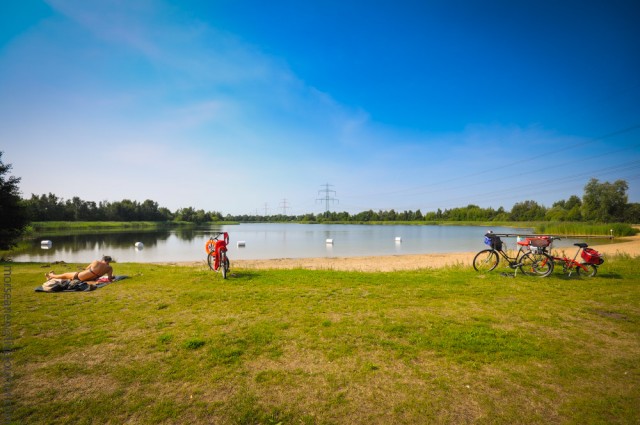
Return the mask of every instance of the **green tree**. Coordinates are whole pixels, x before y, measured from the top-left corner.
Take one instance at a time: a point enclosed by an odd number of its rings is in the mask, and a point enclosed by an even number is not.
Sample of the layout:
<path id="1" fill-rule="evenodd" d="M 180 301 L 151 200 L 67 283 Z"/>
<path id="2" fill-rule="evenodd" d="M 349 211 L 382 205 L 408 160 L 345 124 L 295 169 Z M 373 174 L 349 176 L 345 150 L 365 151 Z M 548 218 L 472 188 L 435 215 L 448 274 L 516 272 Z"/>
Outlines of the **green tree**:
<path id="1" fill-rule="evenodd" d="M 549 221 L 565 221 L 567 216 L 567 210 L 561 205 L 565 205 L 565 201 L 561 201 L 562 203 L 558 202 L 554 203 L 554 206 L 548 210 L 546 214 L 545 219 Z"/>
<path id="2" fill-rule="evenodd" d="M 51 193 L 47 195 L 43 194 L 39 196 L 32 194 L 31 198 L 25 201 L 25 205 L 27 209 L 29 218 L 33 221 L 59 221 L 66 220 L 66 213 L 67 209 L 62 199 Z"/>
<path id="3" fill-rule="evenodd" d="M 188 207 L 177 210 L 176 215 L 176 220 L 178 221 L 193 222 L 195 221 L 196 213 L 195 209 L 192 207 Z"/>
<path id="4" fill-rule="evenodd" d="M 83 200 L 76 196 L 71 199 L 66 201 L 65 206 L 66 211 L 65 214 L 65 220 L 76 221 L 91 221 L 96 219 L 97 213 L 97 208 L 95 202 L 88 202 Z"/>
<path id="5" fill-rule="evenodd" d="M 629 223 L 633 223 L 637 224 L 640 223 L 640 203 L 631 203 L 626 206 L 625 213 L 624 222 Z"/>
<path id="6" fill-rule="evenodd" d="M 137 201 L 133 201 L 128 199 L 123 199 L 122 201 L 116 202 L 112 204 L 115 214 L 115 221 L 135 221 L 138 219 L 139 205 Z"/>
<path id="7" fill-rule="evenodd" d="M 514 204 L 510 215 L 510 219 L 514 221 L 529 221 L 544 220 L 546 212 L 546 208 L 539 205 L 536 201 L 528 200 L 523 202 Z"/>
<path id="8" fill-rule="evenodd" d="M 582 206 L 582 202 L 580 198 L 576 195 L 572 195 L 566 202 L 564 208 L 569 211 L 573 209 L 574 208 L 578 207 L 578 208 Z"/>
<path id="9" fill-rule="evenodd" d="M 159 211 L 159 206 L 157 202 L 147 199 L 143 203 L 139 205 L 139 219 L 143 221 L 162 221 L 162 215 Z"/>
<path id="10" fill-rule="evenodd" d="M 314 214 L 312 213 L 308 213 L 303 216 L 302 215 L 301 221 L 306 222 L 315 222 L 316 220 L 316 218 Z"/>
<path id="11" fill-rule="evenodd" d="M 158 210 L 159 216 L 161 221 L 169 221 L 174 219 L 174 215 L 168 208 L 164 207 L 159 207 Z"/>
<path id="12" fill-rule="evenodd" d="M 194 212 L 194 213 L 191 221 L 196 222 L 194 223 L 200 224 L 211 221 L 211 216 L 202 209 L 200 209 Z"/>
<path id="13" fill-rule="evenodd" d="M 3 164 L 2 159 L 3 152 L 0 151 L 0 249 L 9 249 L 16 245 L 17 241 L 23 233 L 29 221 L 26 209 L 22 202 L 18 186 L 21 179 L 13 176 L 4 177 L 13 167 L 9 164 Z"/>
<path id="14" fill-rule="evenodd" d="M 581 211 L 582 201 L 578 196 L 573 195 L 567 200 L 556 201 L 547 212 L 545 218 L 550 221 L 581 221 L 582 219 Z"/>
<path id="15" fill-rule="evenodd" d="M 627 204 L 627 195 L 628 185 L 626 181 L 622 180 L 617 180 L 613 183 L 606 182 L 600 183 L 597 179 L 593 178 L 585 185 L 582 203 L 582 215 L 584 219 L 600 222 L 610 222 L 623 221 L 625 217 L 625 208 Z"/>
<path id="16" fill-rule="evenodd" d="M 366 222 L 370 221 L 377 220 L 379 219 L 378 214 L 377 214 L 372 210 L 367 210 L 369 211 L 364 211 L 359 213 L 354 216 L 354 219 L 357 221 Z"/>

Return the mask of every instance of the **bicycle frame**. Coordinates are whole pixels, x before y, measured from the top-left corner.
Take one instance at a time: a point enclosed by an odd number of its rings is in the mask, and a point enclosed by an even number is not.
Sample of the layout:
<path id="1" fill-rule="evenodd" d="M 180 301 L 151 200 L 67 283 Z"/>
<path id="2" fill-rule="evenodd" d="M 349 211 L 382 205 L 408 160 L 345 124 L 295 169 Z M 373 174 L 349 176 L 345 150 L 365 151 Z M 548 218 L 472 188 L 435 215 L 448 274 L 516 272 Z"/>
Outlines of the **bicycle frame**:
<path id="1" fill-rule="evenodd" d="M 547 253 L 531 250 L 528 243 L 518 243 L 519 247 L 514 257 L 508 255 L 503 249 L 503 243 L 499 236 L 501 236 L 489 233 L 485 235 L 485 243 L 492 248 L 482 250 L 476 254 L 473 260 L 473 266 L 476 271 L 491 271 L 497 267 L 501 258 L 507 262 L 510 268 L 514 269 L 516 275 L 519 268 L 525 275 L 541 277 L 547 277 L 553 270 L 554 263 Z"/>
<path id="2" fill-rule="evenodd" d="M 530 250 L 525 251 L 524 247 L 520 246 L 516 253 L 515 257 L 509 257 L 504 250 L 493 250 L 496 252 L 508 263 L 510 268 L 517 269 L 521 264 L 521 260 L 524 255 Z"/>
<path id="3" fill-rule="evenodd" d="M 564 273 L 568 273 L 570 277 L 574 270 L 579 274 L 581 270 L 586 276 L 593 276 L 597 270 L 597 265 L 593 264 L 586 263 L 584 264 L 578 261 L 577 260 L 578 256 L 583 249 L 588 247 L 588 244 L 584 243 L 574 243 L 578 248 L 573 258 L 563 257 L 559 257 L 552 254 L 552 252 L 549 252 L 550 257 L 559 264 L 562 264 Z M 593 266 L 593 273 L 589 268 Z M 557 240 L 561 238 L 551 238 Z"/>
<path id="4" fill-rule="evenodd" d="M 219 232 L 217 235 L 210 238 L 205 245 L 205 251 L 207 252 L 209 265 L 213 270 L 218 271 L 221 265 L 221 259 L 224 258 L 227 264 L 223 265 L 223 274 L 226 278 L 226 273 L 228 266 L 228 260 L 226 259 L 227 247 L 229 240 L 229 236 L 227 232 Z M 213 264 L 211 264 L 210 258 L 213 257 Z"/>

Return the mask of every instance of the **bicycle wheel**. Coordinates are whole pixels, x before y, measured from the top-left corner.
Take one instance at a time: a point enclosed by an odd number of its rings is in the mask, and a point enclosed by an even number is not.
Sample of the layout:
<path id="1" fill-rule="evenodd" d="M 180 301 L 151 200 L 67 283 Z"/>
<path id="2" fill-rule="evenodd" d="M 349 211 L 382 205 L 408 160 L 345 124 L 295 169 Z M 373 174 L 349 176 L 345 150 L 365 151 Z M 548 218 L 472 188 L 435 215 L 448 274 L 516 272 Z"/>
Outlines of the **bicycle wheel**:
<path id="1" fill-rule="evenodd" d="M 486 249 L 477 253 L 473 260 L 473 266 L 476 271 L 483 272 L 487 272 L 495 269 L 499 262 L 499 258 L 497 252 L 491 249 Z"/>
<path id="2" fill-rule="evenodd" d="M 226 252 L 222 251 L 220 253 L 220 267 L 222 274 L 223 279 L 227 279 L 227 274 L 229 270 L 229 261 L 227 257 Z"/>
<path id="3" fill-rule="evenodd" d="M 215 271 L 215 253 L 213 252 L 211 253 L 209 253 L 207 257 L 207 262 L 210 269 Z"/>
<path id="4" fill-rule="evenodd" d="M 531 252 L 529 252 L 522 257 L 520 263 L 520 269 L 522 273 L 529 276 L 544 277 L 548 276 L 553 272 L 554 264 L 553 259 L 546 254 L 540 253 L 535 254 Z"/>
<path id="5" fill-rule="evenodd" d="M 587 263 L 582 263 L 580 264 L 582 265 L 574 267 L 576 268 L 576 272 L 578 276 L 585 277 L 594 277 L 597 273 L 597 268 L 595 265 Z"/>

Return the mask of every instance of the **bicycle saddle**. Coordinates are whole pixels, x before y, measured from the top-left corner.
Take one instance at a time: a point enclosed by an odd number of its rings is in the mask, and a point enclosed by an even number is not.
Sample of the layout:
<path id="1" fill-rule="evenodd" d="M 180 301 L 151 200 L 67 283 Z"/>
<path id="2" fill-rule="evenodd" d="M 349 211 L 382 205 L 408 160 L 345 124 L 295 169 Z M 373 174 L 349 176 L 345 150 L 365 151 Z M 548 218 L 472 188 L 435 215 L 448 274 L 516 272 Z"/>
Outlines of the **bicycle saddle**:
<path id="1" fill-rule="evenodd" d="M 588 247 L 588 244 L 584 243 L 574 243 L 574 246 L 581 247 L 579 248 L 584 248 Z"/>

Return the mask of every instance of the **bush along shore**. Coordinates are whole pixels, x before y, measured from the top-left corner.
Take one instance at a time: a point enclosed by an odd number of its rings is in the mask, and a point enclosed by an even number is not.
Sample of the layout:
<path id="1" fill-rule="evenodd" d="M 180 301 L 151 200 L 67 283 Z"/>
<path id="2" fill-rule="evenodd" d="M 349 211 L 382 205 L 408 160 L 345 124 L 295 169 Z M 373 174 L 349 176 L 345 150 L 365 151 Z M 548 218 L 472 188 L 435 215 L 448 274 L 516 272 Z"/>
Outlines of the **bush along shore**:
<path id="1" fill-rule="evenodd" d="M 401 225 L 458 225 L 491 227 L 496 226 L 524 228 L 532 228 L 535 233 L 544 234 L 583 235 L 622 237 L 635 235 L 640 232 L 638 228 L 626 223 L 612 223 L 606 224 L 575 222 L 514 222 L 460 221 L 396 221 L 392 222 L 386 221 L 355 222 L 343 221 L 330 221 L 323 224 Z M 160 222 L 146 221 L 134 221 L 130 222 L 114 221 L 46 221 L 30 223 L 28 234 L 40 234 L 53 231 L 67 230 L 80 231 L 84 230 L 99 231 L 137 229 L 151 229 L 198 225 L 196 223 L 181 221 L 164 221 Z M 212 225 L 237 225 L 241 222 L 225 220 L 206 224 Z"/>

